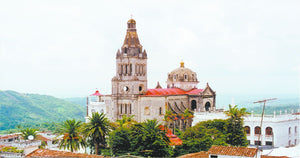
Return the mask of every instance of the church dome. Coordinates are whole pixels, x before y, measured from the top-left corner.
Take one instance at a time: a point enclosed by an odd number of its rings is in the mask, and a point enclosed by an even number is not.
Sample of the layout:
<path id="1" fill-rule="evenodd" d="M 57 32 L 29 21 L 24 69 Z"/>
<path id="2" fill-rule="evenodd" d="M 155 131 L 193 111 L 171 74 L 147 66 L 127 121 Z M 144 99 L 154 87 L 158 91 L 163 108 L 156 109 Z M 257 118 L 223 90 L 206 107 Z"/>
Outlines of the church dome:
<path id="1" fill-rule="evenodd" d="M 188 68 L 185 68 L 184 66 L 184 62 L 180 62 L 180 67 L 172 71 L 168 74 L 168 81 L 173 81 L 190 82 L 197 82 L 197 77 L 195 72 Z"/>
<path id="2" fill-rule="evenodd" d="M 135 23 L 137 22 L 133 19 L 129 19 L 127 23 L 137 24 Z"/>

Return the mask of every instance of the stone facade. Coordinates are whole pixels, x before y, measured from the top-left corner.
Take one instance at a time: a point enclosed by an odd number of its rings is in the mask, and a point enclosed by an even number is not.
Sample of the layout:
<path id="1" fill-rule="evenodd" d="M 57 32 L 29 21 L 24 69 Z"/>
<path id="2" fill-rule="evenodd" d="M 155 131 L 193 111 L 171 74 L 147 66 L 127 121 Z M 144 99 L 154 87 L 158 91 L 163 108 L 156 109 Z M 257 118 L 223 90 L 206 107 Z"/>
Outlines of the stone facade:
<path id="1" fill-rule="evenodd" d="M 130 19 L 127 23 L 127 30 L 124 42 L 120 50 L 117 51 L 116 56 L 116 74 L 112 79 L 112 94 L 103 96 L 104 100 L 98 101 L 103 103 L 88 103 L 88 111 L 87 116 L 91 116 L 92 110 L 99 112 L 100 107 L 105 106 L 107 116 L 112 122 L 122 118 L 123 115 L 134 115 L 134 119 L 140 122 L 142 122 L 148 119 L 156 119 L 162 123 L 167 110 L 171 110 L 177 116 L 176 120 L 172 123 L 179 127 L 182 126 L 184 120 L 180 116 L 187 108 L 190 112 L 195 111 L 215 111 L 215 103 L 216 93 L 212 90 L 208 84 L 204 89 L 198 89 L 197 85 L 199 82 L 197 78 L 197 74 L 191 70 L 185 67 L 183 62 L 180 63 L 180 67 L 170 72 L 167 77 L 167 83 L 168 87 L 163 89 L 158 83 L 157 87 L 153 89 L 148 89 L 147 84 L 147 54 L 140 43 L 136 29 L 136 22 L 134 19 Z M 99 104 L 99 108 L 97 108 L 97 104 Z M 188 125 L 192 125 L 190 121 Z"/>

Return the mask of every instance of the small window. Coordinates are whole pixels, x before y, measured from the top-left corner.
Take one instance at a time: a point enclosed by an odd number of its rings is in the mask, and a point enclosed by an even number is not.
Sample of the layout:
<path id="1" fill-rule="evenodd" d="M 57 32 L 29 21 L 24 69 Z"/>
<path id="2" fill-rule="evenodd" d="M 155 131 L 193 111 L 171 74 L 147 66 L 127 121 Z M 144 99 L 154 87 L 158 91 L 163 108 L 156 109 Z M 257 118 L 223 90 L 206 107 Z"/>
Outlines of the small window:
<path id="1" fill-rule="evenodd" d="M 160 107 L 159 110 L 159 115 L 162 115 L 162 107 Z"/>
<path id="2" fill-rule="evenodd" d="M 289 134 L 291 134 L 291 127 L 289 127 Z"/>
<path id="3" fill-rule="evenodd" d="M 124 113 L 123 112 L 122 109 L 123 111 L 123 106 L 124 105 L 120 104 L 120 114 Z"/>
<path id="4" fill-rule="evenodd" d="M 125 46 L 125 54 L 127 54 L 127 48 Z"/>
<path id="5" fill-rule="evenodd" d="M 266 141 L 266 145 L 268 146 L 272 146 L 273 144 L 273 142 L 271 141 Z"/>
<path id="6" fill-rule="evenodd" d="M 129 104 L 129 114 L 131 114 L 131 104 Z"/>
<path id="7" fill-rule="evenodd" d="M 127 104 L 125 104 L 125 114 L 127 114 Z"/>
<path id="8" fill-rule="evenodd" d="M 176 80 L 177 77 L 175 73 L 173 76 L 174 81 L 175 80 Z"/>
<path id="9" fill-rule="evenodd" d="M 295 126 L 295 133 L 299 132 L 297 130 L 297 126 Z"/>
<path id="10" fill-rule="evenodd" d="M 211 155 L 210 158 L 218 158 L 218 156 L 216 155 Z"/>
<path id="11" fill-rule="evenodd" d="M 149 107 L 145 107 L 144 112 L 145 115 L 150 115 L 150 111 Z"/>
<path id="12" fill-rule="evenodd" d="M 124 86 L 123 89 L 126 93 L 127 92 L 129 91 L 129 88 L 126 86 Z"/>
<path id="13" fill-rule="evenodd" d="M 261 141 L 255 141 L 255 145 L 261 145 Z"/>
<path id="14" fill-rule="evenodd" d="M 139 86 L 139 91 L 141 92 L 143 88 L 141 87 L 143 86 Z"/>

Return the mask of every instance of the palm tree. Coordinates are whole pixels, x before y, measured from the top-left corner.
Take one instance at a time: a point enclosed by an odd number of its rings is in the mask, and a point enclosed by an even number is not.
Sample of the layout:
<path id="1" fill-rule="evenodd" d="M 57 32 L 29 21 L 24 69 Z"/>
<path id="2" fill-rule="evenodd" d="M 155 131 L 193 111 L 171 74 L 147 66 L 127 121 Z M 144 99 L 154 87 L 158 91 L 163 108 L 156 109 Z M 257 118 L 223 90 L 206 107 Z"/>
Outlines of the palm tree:
<path id="1" fill-rule="evenodd" d="M 32 135 L 35 139 L 38 129 L 30 128 L 26 127 L 28 128 L 24 129 L 21 130 L 22 136 L 25 140 L 28 140 L 28 136 Z"/>
<path id="2" fill-rule="evenodd" d="M 187 122 L 190 121 L 190 122 L 193 120 L 190 120 L 194 117 L 193 112 L 189 111 L 189 109 L 186 109 L 183 114 L 182 117 L 184 120 L 184 131 L 186 129 L 188 125 Z"/>
<path id="3" fill-rule="evenodd" d="M 248 144 L 248 142 L 246 140 L 246 135 L 243 126 L 243 119 L 242 117 L 247 115 L 248 114 L 250 113 L 246 112 L 246 108 L 237 109 L 237 105 L 233 106 L 229 105 L 229 110 L 224 112 L 229 117 L 227 125 L 227 143 L 232 145 L 235 146 L 247 146 Z"/>
<path id="4" fill-rule="evenodd" d="M 229 110 L 224 112 L 227 116 L 229 116 L 232 120 L 236 120 L 240 119 L 244 116 L 246 116 L 246 115 L 251 113 L 247 112 L 246 113 L 246 108 L 244 108 L 238 109 L 236 104 L 233 108 L 230 104 L 229 106 Z"/>
<path id="5" fill-rule="evenodd" d="M 172 121 L 173 121 L 176 115 L 174 114 L 173 113 L 171 110 L 167 110 L 164 116 L 164 121 L 166 121 L 168 129 L 170 125 L 171 120 Z"/>
<path id="6" fill-rule="evenodd" d="M 138 139 L 134 142 L 138 143 L 133 146 L 137 149 L 137 148 L 143 151 L 139 151 L 142 152 L 146 153 L 142 156 L 150 156 L 157 157 L 168 156 L 169 140 L 169 139 L 166 135 L 166 130 L 163 130 L 159 127 L 161 126 L 156 119 L 152 120 L 145 120 L 147 121 L 140 124 L 136 124 L 138 130 L 134 132 L 136 132 L 135 137 L 134 139 Z"/>
<path id="7" fill-rule="evenodd" d="M 68 120 L 64 121 L 62 125 L 60 127 L 60 133 L 64 135 L 63 138 L 59 144 L 59 148 L 61 149 L 62 148 L 70 150 L 71 152 L 76 151 L 80 149 L 80 147 L 85 147 L 85 142 L 80 134 L 80 130 L 82 123 L 82 121 L 77 121 L 74 119 L 72 120 Z"/>
<path id="8" fill-rule="evenodd" d="M 86 136 L 87 138 L 91 140 L 91 141 L 95 146 L 95 154 L 98 154 L 98 148 L 99 146 L 104 147 L 106 147 L 106 138 L 105 138 L 108 134 L 109 131 L 111 127 L 110 123 L 103 113 L 99 114 L 97 111 L 95 114 L 94 112 L 90 118 L 89 116 L 89 122 L 85 124 L 83 128 L 83 132 Z"/>

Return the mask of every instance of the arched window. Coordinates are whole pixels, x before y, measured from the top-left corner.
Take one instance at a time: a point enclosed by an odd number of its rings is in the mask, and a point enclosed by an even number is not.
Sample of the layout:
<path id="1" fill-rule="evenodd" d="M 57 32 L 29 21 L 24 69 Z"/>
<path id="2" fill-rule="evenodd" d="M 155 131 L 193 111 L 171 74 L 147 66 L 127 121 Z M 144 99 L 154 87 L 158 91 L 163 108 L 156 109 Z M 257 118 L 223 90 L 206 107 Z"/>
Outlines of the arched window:
<path id="1" fill-rule="evenodd" d="M 210 102 L 206 102 L 205 106 L 205 110 L 208 111 L 209 111 L 211 106 Z"/>
<path id="2" fill-rule="evenodd" d="M 255 134 L 261 134 L 261 128 L 258 126 L 256 126 L 255 129 Z"/>
<path id="3" fill-rule="evenodd" d="M 273 135 L 273 132 L 271 127 L 267 127 L 266 130 L 266 135 Z"/>
<path id="4" fill-rule="evenodd" d="M 184 80 L 187 80 L 188 79 L 188 75 L 186 74 L 184 74 Z"/>
<path id="5" fill-rule="evenodd" d="M 291 134 L 291 127 L 289 127 L 289 134 Z"/>
<path id="6" fill-rule="evenodd" d="M 125 74 L 127 74 L 128 70 L 127 72 L 128 68 L 127 63 L 125 66 Z"/>
<path id="7" fill-rule="evenodd" d="M 92 108 L 91 113 L 95 113 L 95 109 L 93 109 Z"/>
<path id="8" fill-rule="evenodd" d="M 249 126 L 245 126 L 245 130 L 246 134 L 248 134 L 249 136 L 250 132 L 250 127 Z"/>
<path id="9" fill-rule="evenodd" d="M 174 81 L 175 80 L 176 80 L 177 77 L 175 73 L 173 76 Z"/>
<path id="10" fill-rule="evenodd" d="M 124 105 L 120 104 L 120 114 L 124 113 L 123 112 L 122 110 L 123 110 L 122 106 Z"/>
<path id="11" fill-rule="evenodd" d="M 297 126 L 295 126 L 295 132 L 297 135 L 298 130 L 297 132 Z"/>
<path id="12" fill-rule="evenodd" d="M 159 110 L 159 115 L 162 115 L 162 107 L 160 107 Z"/>
<path id="13" fill-rule="evenodd" d="M 127 104 L 125 104 L 125 114 L 127 114 Z"/>
<path id="14" fill-rule="evenodd" d="M 131 114 L 131 104 L 129 104 L 129 114 Z"/>

